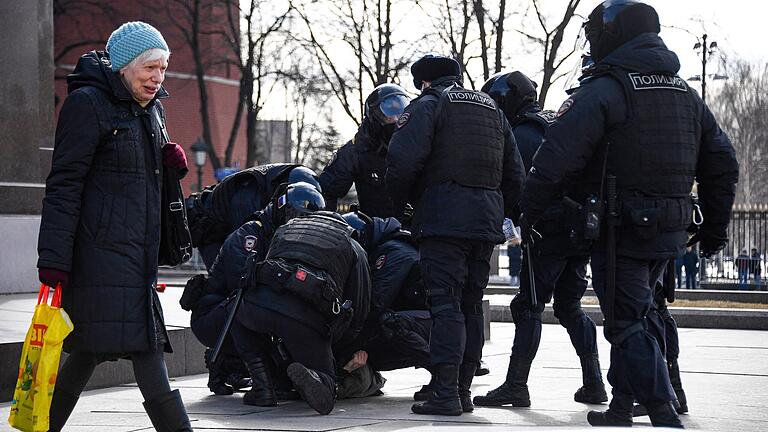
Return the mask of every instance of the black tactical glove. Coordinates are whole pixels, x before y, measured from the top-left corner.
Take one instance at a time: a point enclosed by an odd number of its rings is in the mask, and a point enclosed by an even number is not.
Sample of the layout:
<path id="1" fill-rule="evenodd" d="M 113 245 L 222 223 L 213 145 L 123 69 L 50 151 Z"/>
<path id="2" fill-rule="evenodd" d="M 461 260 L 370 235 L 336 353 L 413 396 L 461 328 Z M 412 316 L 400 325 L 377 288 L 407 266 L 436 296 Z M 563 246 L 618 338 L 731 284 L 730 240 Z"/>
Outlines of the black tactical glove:
<path id="1" fill-rule="evenodd" d="M 525 245 L 533 246 L 536 242 L 541 240 L 542 236 L 539 232 L 534 229 L 533 224 L 529 222 L 525 214 L 521 214 L 519 220 L 519 227 L 520 227 L 522 243 Z"/>
<path id="2" fill-rule="evenodd" d="M 700 244 L 700 256 L 704 258 L 710 258 L 725 248 L 727 244 L 728 239 L 727 235 L 720 233 L 716 233 L 706 229 L 701 229 L 690 238 L 686 246 L 690 247 L 698 243 Z"/>
<path id="3" fill-rule="evenodd" d="M 179 302 L 183 310 L 190 311 L 195 307 L 199 299 L 207 293 L 207 280 L 205 276 L 201 274 L 198 274 L 188 280 Z"/>

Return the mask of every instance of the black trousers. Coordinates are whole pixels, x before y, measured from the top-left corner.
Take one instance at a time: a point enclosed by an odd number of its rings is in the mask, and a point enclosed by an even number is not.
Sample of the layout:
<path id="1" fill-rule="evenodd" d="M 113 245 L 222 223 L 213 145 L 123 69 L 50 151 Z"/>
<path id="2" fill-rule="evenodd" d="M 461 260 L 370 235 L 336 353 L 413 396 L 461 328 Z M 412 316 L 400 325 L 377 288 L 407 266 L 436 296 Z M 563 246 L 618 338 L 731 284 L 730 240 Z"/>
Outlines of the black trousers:
<path id="1" fill-rule="evenodd" d="M 198 304 L 192 312 L 190 322 L 190 326 L 193 333 L 202 344 L 207 347 L 214 347 L 221 332 L 225 324 L 228 312 L 232 306 L 233 299 L 228 299 L 222 296 L 215 294 L 208 294 L 199 300 Z M 237 356 L 237 351 L 232 340 L 230 332 L 225 339 L 221 349 L 221 353 L 226 355 Z"/>
<path id="2" fill-rule="evenodd" d="M 480 363 L 484 341 L 484 326 L 482 304 L 483 290 L 488 282 L 490 267 L 490 259 L 494 246 L 492 242 L 444 237 L 429 237 L 421 240 L 419 249 L 421 271 L 429 296 L 432 324 L 430 344 L 430 355 L 432 364 L 447 363 L 459 365 L 464 362 Z"/>
<path id="3" fill-rule="evenodd" d="M 520 290 L 509 305 L 516 327 L 512 354 L 532 361 L 537 352 L 541 337 L 541 316 L 546 304 L 554 298 L 553 310 L 561 325 L 566 328 L 577 355 L 597 354 L 596 331 L 595 323 L 582 310 L 580 301 L 587 288 L 586 267 L 589 262 L 589 256 L 536 255 L 533 249 L 532 254 L 533 279 L 536 289 L 537 307 L 532 306 L 531 277 L 528 266 L 528 255 L 524 253 L 520 281 Z"/>
<path id="4" fill-rule="evenodd" d="M 655 337 L 648 331 L 646 318 L 651 308 L 656 283 L 660 280 L 667 263 L 667 259 L 653 260 L 632 258 L 620 255 L 616 257 L 616 284 L 614 305 L 607 305 L 605 297 L 606 281 L 606 254 L 599 252 L 592 254 L 593 285 L 601 303 L 601 308 L 605 315 L 607 308 L 614 308 L 614 322 L 606 323 L 604 330 L 606 338 L 611 344 L 611 358 L 608 379 L 613 389 L 614 394 L 632 395 L 638 402 L 647 406 L 655 406 L 676 399 L 670 384 L 667 364 Z"/>
<path id="5" fill-rule="evenodd" d="M 324 331 L 326 326 L 312 327 L 289 317 L 253 303 L 243 302 L 232 325 L 231 334 L 237 349 L 244 361 L 248 364 L 248 359 L 255 355 L 266 358 L 270 348 L 263 343 L 265 335 L 275 336 L 281 339 L 293 361 L 298 362 L 306 367 L 335 378 L 334 360 L 330 338 Z"/>

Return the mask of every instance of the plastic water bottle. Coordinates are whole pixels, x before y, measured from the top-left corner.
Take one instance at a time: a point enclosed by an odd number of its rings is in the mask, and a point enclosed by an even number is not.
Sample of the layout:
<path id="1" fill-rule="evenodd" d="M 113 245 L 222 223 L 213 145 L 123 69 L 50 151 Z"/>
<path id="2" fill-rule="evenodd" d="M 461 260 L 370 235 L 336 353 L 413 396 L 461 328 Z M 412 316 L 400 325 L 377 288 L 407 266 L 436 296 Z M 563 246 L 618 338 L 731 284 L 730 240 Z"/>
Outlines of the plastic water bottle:
<path id="1" fill-rule="evenodd" d="M 517 229 L 511 219 L 505 218 L 502 226 L 503 232 L 508 243 L 513 246 L 518 246 L 521 242 L 521 238 L 518 227 Z"/>

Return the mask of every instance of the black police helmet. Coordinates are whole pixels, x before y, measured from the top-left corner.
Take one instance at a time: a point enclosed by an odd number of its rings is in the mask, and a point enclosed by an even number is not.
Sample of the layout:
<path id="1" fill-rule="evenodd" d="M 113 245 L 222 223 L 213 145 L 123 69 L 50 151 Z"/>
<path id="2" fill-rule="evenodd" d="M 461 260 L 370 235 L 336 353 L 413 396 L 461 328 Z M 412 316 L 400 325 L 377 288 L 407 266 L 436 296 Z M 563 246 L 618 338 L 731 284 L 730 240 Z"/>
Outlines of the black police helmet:
<path id="1" fill-rule="evenodd" d="M 417 61 L 411 67 L 411 73 L 413 77 L 413 81 L 414 85 L 417 89 L 421 89 L 422 82 L 427 81 L 432 81 L 439 78 L 449 76 L 454 76 L 460 79 L 462 72 L 461 67 L 455 59 L 446 56 L 427 54 Z"/>
<path id="2" fill-rule="evenodd" d="M 291 184 L 302 182 L 308 183 L 313 186 L 320 192 L 322 192 L 322 189 L 317 177 L 316 173 L 312 170 L 304 166 L 299 166 L 292 169 L 289 173 L 287 181 L 290 185 Z"/>
<path id="3" fill-rule="evenodd" d="M 643 33 L 659 33 L 661 29 L 658 15 L 655 9 L 651 6 L 636 0 L 606 0 L 595 8 L 590 14 L 584 26 L 586 37 L 589 42 L 591 55 L 598 62 L 622 45 Z"/>
<path id="4" fill-rule="evenodd" d="M 497 104 L 504 112 L 508 119 L 516 117 L 522 107 L 537 100 L 537 84 L 531 80 L 525 75 L 519 71 L 515 71 L 510 73 L 499 73 L 490 78 L 483 86 L 481 91 L 492 97 Z"/>
<path id="5" fill-rule="evenodd" d="M 356 232 L 356 239 L 361 246 L 368 252 L 370 252 L 368 249 L 372 242 L 373 230 L 373 220 L 369 216 L 362 212 L 358 211 L 354 211 L 343 214 L 342 217 Z"/>
<path id="6" fill-rule="evenodd" d="M 325 202 L 321 193 L 311 184 L 304 182 L 295 183 L 287 185 L 285 192 L 276 196 L 273 203 L 274 207 L 275 221 L 277 225 L 283 224 L 296 217 L 305 215 L 325 208 Z"/>
<path id="7" fill-rule="evenodd" d="M 401 87 L 395 84 L 386 83 L 378 86 L 370 93 L 365 102 L 365 116 L 373 119 L 381 126 L 389 124 L 394 124 L 402 113 L 410 100 L 405 90 Z"/>

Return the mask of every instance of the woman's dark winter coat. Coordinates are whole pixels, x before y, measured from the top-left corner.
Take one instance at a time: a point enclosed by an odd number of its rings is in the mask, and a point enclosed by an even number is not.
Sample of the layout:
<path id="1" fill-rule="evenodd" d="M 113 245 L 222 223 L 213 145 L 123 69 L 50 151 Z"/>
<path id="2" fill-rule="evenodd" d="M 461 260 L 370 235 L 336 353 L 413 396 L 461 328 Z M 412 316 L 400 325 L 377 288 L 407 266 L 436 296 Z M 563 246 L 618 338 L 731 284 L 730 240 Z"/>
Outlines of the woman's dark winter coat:
<path id="1" fill-rule="evenodd" d="M 63 306 L 74 322 L 74 330 L 65 341 L 65 350 L 112 354 L 120 354 L 155 350 L 162 339 L 166 341 L 165 350 L 169 351 L 160 305 L 154 287 L 156 281 L 161 227 L 162 135 L 160 118 L 164 118 L 163 107 L 157 99 L 169 96 L 162 87 L 155 99 L 144 108 L 136 103 L 116 72 L 111 71 L 108 54 L 93 51 L 80 58 L 75 70 L 67 79 L 69 94 L 62 106 L 57 126 L 51 171 L 47 179 L 38 247 L 39 257 L 38 266 L 58 269 L 70 273 L 70 283 L 63 292 Z"/>

